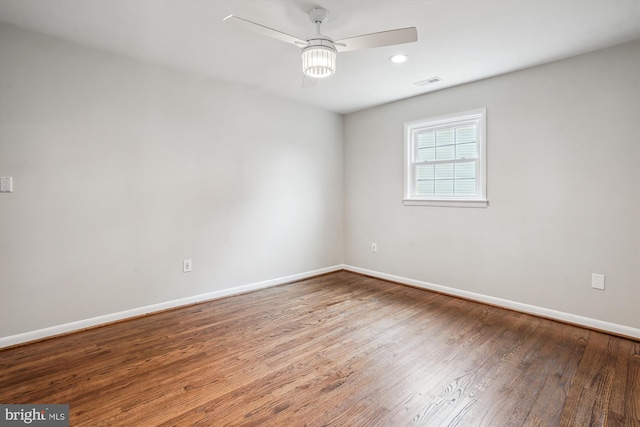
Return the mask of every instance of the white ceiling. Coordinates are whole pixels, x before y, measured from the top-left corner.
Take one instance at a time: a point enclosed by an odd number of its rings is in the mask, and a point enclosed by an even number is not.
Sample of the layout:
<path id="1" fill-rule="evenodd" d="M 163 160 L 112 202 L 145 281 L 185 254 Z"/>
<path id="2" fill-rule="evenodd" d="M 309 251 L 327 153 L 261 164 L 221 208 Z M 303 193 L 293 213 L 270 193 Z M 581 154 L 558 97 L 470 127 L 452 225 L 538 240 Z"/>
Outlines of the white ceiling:
<path id="1" fill-rule="evenodd" d="M 126 55 L 149 60 L 247 86 L 310 105 L 341 113 L 348 113 L 372 106 L 552 61 L 640 38 L 640 0 L 303 0 L 0 0 L 0 20 L 19 26 Z M 234 14 L 304 39 L 314 34 L 315 27 L 308 19 L 307 11 L 316 5 L 324 7 L 330 11 L 329 22 L 323 26 L 323 33 L 335 39 L 391 29 L 414 26 L 418 29 L 418 43 L 338 54 L 337 73 L 314 87 L 303 89 L 299 48 L 240 29 L 221 20 L 227 15 Z M 411 60 L 400 65 L 390 63 L 387 58 L 396 53 L 406 53 Z M 437 75 L 444 79 L 441 83 L 420 87 L 412 84 Z"/>

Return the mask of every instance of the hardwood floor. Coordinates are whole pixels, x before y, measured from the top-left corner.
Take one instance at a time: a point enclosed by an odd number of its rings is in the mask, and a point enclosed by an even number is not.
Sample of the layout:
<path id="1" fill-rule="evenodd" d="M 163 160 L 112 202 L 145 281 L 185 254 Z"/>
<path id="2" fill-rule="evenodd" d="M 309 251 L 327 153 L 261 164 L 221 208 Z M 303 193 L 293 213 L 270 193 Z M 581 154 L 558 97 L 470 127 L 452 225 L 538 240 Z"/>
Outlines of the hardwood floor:
<path id="1" fill-rule="evenodd" d="M 83 426 L 409 426 L 640 426 L 640 343 L 560 323 L 345 272 L 339 272 L 312 279 L 170 311 L 10 349 L 0 351 L 0 403 L 70 403 L 71 426 Z"/>

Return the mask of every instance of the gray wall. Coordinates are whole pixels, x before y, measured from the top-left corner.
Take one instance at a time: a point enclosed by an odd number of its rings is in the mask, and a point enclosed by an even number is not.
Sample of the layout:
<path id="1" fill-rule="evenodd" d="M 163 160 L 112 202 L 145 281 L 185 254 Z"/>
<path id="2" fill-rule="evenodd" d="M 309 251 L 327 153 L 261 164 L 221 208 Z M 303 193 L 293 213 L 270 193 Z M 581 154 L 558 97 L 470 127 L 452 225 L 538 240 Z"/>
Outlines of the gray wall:
<path id="1" fill-rule="evenodd" d="M 0 195 L 0 337 L 331 266 L 342 263 L 343 209 L 342 116 L 299 105 L 245 89 L 69 43 L 0 24 L 0 176 L 14 176 L 15 193 Z M 182 274 L 182 259 L 193 259 L 193 273 Z"/>
<path id="2" fill-rule="evenodd" d="M 637 328 L 640 327 L 640 42 L 636 42 L 351 114 L 345 120 L 345 263 L 353 266 Z M 487 107 L 488 187 L 488 209 L 403 206 L 403 122 L 472 109 Z M 606 274 L 606 291 L 591 289 L 591 273 Z M 378 254 L 370 253 L 370 242 L 378 243 Z"/>

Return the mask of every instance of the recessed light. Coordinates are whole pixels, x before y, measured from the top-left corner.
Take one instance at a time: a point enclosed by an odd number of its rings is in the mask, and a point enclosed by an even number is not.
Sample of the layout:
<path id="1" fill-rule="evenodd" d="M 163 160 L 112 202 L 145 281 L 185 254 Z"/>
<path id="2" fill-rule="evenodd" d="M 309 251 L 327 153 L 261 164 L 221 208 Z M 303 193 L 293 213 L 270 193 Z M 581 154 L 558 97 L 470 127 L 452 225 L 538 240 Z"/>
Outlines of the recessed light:
<path id="1" fill-rule="evenodd" d="M 390 61 L 397 64 L 406 62 L 408 60 L 408 56 L 403 54 L 400 54 L 389 57 L 389 61 Z"/>

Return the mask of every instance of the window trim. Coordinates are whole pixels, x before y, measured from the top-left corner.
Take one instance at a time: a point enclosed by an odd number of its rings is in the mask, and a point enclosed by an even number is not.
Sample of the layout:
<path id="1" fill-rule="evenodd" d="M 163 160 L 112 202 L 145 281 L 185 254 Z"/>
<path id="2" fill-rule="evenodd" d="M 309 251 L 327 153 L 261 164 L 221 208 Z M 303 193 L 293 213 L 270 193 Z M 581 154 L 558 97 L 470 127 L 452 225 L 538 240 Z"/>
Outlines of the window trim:
<path id="1" fill-rule="evenodd" d="M 404 192 L 403 205 L 408 206 L 432 206 L 455 207 L 487 207 L 489 203 L 487 198 L 486 167 L 486 107 L 429 118 L 404 123 Z M 446 127 L 470 120 L 478 121 L 478 155 L 477 162 L 479 166 L 477 177 L 478 195 L 473 197 L 415 197 L 414 192 L 414 165 L 415 147 L 414 134 L 427 128 Z"/>

